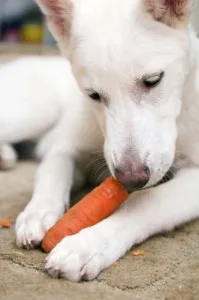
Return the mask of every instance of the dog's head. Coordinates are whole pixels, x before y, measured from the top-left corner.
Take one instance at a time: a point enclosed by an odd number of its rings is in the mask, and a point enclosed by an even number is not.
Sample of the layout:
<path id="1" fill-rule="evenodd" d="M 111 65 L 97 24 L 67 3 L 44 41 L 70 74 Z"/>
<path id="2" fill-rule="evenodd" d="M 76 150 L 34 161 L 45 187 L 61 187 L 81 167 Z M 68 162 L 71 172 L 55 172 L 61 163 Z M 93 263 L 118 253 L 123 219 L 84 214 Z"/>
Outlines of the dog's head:
<path id="1" fill-rule="evenodd" d="M 189 46 L 188 21 L 192 5 L 192 0 L 89 0 L 37 0 L 47 17 L 51 29 L 58 42 L 63 53 L 70 59 L 77 82 L 84 93 L 89 97 L 105 135 L 104 153 L 109 167 L 112 173 L 129 188 L 139 188 L 156 184 L 165 174 L 171 166 L 174 158 L 177 133 L 177 119 L 180 113 L 182 92 L 188 68 L 189 58 L 188 52 Z"/>

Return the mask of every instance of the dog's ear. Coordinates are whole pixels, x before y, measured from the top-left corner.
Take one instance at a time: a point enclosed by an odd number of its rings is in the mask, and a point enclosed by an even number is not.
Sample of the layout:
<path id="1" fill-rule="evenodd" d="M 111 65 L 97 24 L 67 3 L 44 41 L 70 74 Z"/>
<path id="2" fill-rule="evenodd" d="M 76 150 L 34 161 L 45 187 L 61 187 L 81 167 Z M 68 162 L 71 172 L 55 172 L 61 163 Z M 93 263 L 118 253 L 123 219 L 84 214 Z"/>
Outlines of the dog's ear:
<path id="1" fill-rule="evenodd" d="M 144 9 L 152 15 L 154 19 L 167 25 L 176 28 L 174 27 L 178 27 L 185 26 L 186 25 L 189 19 L 192 10 L 193 4 L 193 0 L 142 0 L 142 4 L 144 5 Z"/>
<path id="2" fill-rule="evenodd" d="M 48 24 L 49 27 L 54 36 L 57 40 L 58 41 L 59 41 L 69 37 L 72 19 L 72 15 L 73 5 L 72 0 L 36 0 L 39 6 L 46 17 Z"/>

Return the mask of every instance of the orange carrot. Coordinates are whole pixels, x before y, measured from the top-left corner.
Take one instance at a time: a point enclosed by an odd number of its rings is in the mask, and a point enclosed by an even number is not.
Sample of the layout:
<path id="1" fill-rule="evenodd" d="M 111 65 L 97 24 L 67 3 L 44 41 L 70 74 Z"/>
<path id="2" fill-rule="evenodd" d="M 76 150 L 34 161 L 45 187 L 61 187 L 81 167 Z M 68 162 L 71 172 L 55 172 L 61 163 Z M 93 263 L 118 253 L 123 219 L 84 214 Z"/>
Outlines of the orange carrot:
<path id="1" fill-rule="evenodd" d="M 12 226 L 11 217 L 12 216 L 7 216 L 4 220 L 0 221 L 0 226 L 2 226 L 4 228 L 10 228 Z"/>
<path id="2" fill-rule="evenodd" d="M 138 250 L 133 250 L 132 252 L 133 256 L 141 256 L 145 255 L 145 251 L 140 249 L 136 249 Z"/>
<path id="3" fill-rule="evenodd" d="M 124 187 L 112 177 L 110 177 L 101 184 L 74 206 L 47 232 L 44 238 L 41 246 L 45 252 L 50 252 L 64 237 L 75 234 L 79 232 L 83 229 L 94 225 L 106 218 L 114 212 L 120 205 L 123 202 L 128 198 L 128 194 Z"/>

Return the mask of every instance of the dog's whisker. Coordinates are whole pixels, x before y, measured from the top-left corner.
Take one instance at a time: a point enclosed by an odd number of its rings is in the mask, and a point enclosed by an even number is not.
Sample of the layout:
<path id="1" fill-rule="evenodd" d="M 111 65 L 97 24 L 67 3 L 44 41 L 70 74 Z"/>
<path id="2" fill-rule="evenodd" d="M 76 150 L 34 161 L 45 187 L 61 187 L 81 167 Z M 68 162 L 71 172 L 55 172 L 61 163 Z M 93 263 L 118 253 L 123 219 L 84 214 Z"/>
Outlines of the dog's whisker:
<path id="1" fill-rule="evenodd" d="M 102 150 L 97 150 L 89 152 L 92 154 L 101 154 L 103 156 L 104 155 L 103 148 Z"/>
<path id="2" fill-rule="evenodd" d="M 87 164 L 85 168 L 86 168 L 86 169 L 90 167 L 96 163 L 100 163 L 101 162 L 99 161 L 104 162 L 104 158 L 102 157 L 99 157 L 95 158 Z"/>
<path id="3" fill-rule="evenodd" d="M 92 171 L 94 172 L 91 172 L 90 177 L 90 179 L 94 178 L 95 179 L 98 172 L 101 172 L 99 171 L 106 167 L 106 163 L 102 163 L 104 164 L 98 165 L 100 166 Z"/>
<path id="4" fill-rule="evenodd" d="M 103 177 L 104 177 L 108 177 L 110 173 L 107 167 L 105 167 L 105 168 L 101 173 L 99 176 L 97 181 L 100 182 L 102 181 Z M 107 176 L 106 176 L 106 172 L 107 172 Z"/>

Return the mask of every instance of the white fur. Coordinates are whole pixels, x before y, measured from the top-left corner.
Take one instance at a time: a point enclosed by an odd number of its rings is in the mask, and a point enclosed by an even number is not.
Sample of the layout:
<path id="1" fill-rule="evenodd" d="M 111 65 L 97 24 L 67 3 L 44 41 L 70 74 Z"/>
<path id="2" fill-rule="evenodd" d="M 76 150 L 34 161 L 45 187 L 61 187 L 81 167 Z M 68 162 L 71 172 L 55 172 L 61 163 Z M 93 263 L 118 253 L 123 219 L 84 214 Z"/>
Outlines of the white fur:
<path id="1" fill-rule="evenodd" d="M 74 0 L 71 32 L 66 41 L 62 36 L 57 37 L 63 53 L 68 55 L 77 83 L 73 77 L 69 63 L 62 58 L 31 58 L 15 61 L 3 67 L 0 71 L 0 140 L 2 144 L 29 139 L 37 140 L 36 153 L 42 161 L 37 173 L 34 193 L 31 201 L 17 219 L 16 228 L 17 244 L 21 247 L 32 248 L 40 243 L 45 233 L 64 212 L 64 205 L 68 206 L 70 191 L 77 178 L 79 187 L 83 185 L 93 167 L 96 158 L 104 147 L 104 154 L 111 173 L 114 175 L 114 168 L 122 165 L 126 159 L 134 168 L 134 160 L 138 157 L 141 164 L 147 164 L 151 172 L 147 190 L 137 192 L 111 216 L 98 224 L 62 241 L 47 258 L 46 270 L 53 276 L 57 277 L 61 276 L 74 281 L 94 279 L 103 269 L 108 267 L 134 245 L 157 233 L 172 229 L 176 226 L 199 217 L 199 141 L 198 137 L 199 125 L 199 87 L 199 70 L 198 63 L 199 45 L 193 30 L 185 25 L 186 16 L 177 22 L 171 10 L 159 23 L 153 19 L 158 6 L 152 7 L 149 13 L 143 9 L 144 0 L 128 0 L 124 3 L 118 0 Z M 142 84 L 142 77 L 162 71 L 166 72 L 162 81 L 155 89 L 146 90 Z M 171 166 L 177 168 L 175 178 L 167 183 L 154 187 L 165 174 Z M 92 91 L 96 91 L 102 95 L 103 103 L 94 103 L 87 95 Z M 185 14 L 192 0 L 182 0 Z M 58 21 L 52 13 L 51 26 L 61 26 Z M 45 0 L 39 0 L 43 9 L 52 2 Z M 56 3 L 64 3 L 63 12 L 69 0 L 60 0 Z M 104 179 L 95 172 L 94 180 Z M 54 32 L 64 32 L 55 28 Z M 182 5 L 179 13 L 183 11 Z M 157 4 L 155 0 L 151 3 Z"/>

